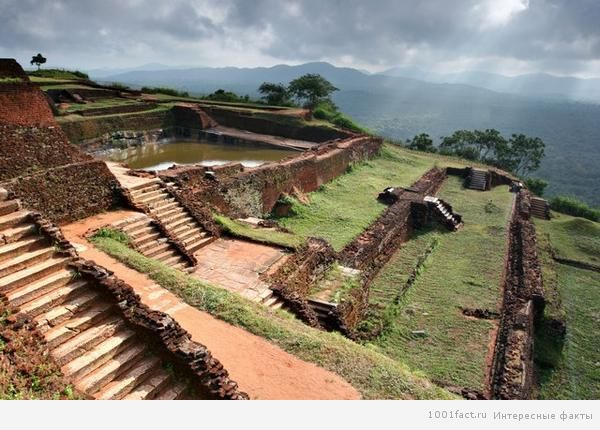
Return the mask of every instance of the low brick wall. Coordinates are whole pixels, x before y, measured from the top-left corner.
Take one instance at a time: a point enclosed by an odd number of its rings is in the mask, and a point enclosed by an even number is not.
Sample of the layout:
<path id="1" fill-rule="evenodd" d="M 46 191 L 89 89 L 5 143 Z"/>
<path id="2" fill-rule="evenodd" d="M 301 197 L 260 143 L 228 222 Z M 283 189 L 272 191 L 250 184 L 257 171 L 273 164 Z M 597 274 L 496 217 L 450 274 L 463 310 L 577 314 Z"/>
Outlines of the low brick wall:
<path id="1" fill-rule="evenodd" d="M 377 273 L 389 260 L 402 243 L 406 242 L 412 233 L 414 228 L 423 224 L 428 217 L 428 205 L 422 201 L 424 196 L 435 194 L 446 178 L 446 170 L 434 168 L 426 173 L 406 191 L 397 188 L 396 201 L 392 204 L 363 232 L 340 252 L 339 259 L 343 265 L 362 271 L 360 286 L 352 290 L 349 295 L 349 299 L 338 306 L 338 313 L 340 320 L 340 326 L 345 327 L 348 336 L 355 337 L 354 329 L 361 321 L 368 307 L 370 283 Z"/>
<path id="2" fill-rule="evenodd" d="M 526 399 L 530 398 L 534 382 L 534 335 L 535 325 L 544 308 L 544 295 L 541 269 L 537 255 L 536 234 L 534 225 L 529 219 L 530 193 L 523 189 L 518 195 L 515 209 L 511 220 L 509 242 L 509 250 L 506 263 L 503 308 L 500 329 L 497 337 L 491 385 L 494 397 L 500 399 Z"/>
<path id="3" fill-rule="evenodd" d="M 336 259 L 336 255 L 331 245 L 324 240 L 310 237 L 305 244 L 279 268 L 277 272 L 267 278 L 274 292 L 285 302 L 287 307 L 302 320 L 310 326 L 320 328 L 320 324 L 317 315 L 308 304 L 307 297 L 316 280 L 325 273 Z"/>
<path id="4" fill-rule="evenodd" d="M 91 160 L 49 169 L 33 175 L 19 178 L 4 183 L 3 187 L 10 191 L 28 207 L 44 214 L 54 222 L 60 224 L 71 222 L 108 210 L 122 203 L 117 181 L 109 170 L 104 162 L 96 160 Z"/>
<path id="5" fill-rule="evenodd" d="M 133 113 L 147 111 L 152 110 L 158 106 L 154 103 L 137 103 L 139 104 L 134 104 L 114 106 L 101 108 L 94 108 L 82 110 L 76 112 L 80 115 L 85 116 L 93 116 L 108 115 L 128 113 Z"/>
<path id="6" fill-rule="evenodd" d="M 336 139 L 344 139 L 353 136 L 353 134 L 345 131 L 333 128 L 304 124 L 294 120 L 295 118 L 280 114 L 263 112 L 257 113 L 216 106 L 211 106 L 203 105 L 202 108 L 207 114 L 223 126 L 246 130 L 256 133 L 279 136 L 292 139 L 303 140 L 315 142 L 324 142 Z"/>
<path id="7" fill-rule="evenodd" d="M 38 86 L 28 82 L 10 84 L 0 83 L 0 124 L 7 124 L 29 126 L 50 126 L 55 124 L 53 114 L 43 93 L 40 91 Z"/>
<path id="8" fill-rule="evenodd" d="M 60 120 L 59 124 L 71 142 L 77 144 L 89 140 L 94 140 L 108 133 L 126 130 L 152 130 L 169 128 L 175 125 L 173 116 L 171 110 L 153 110 L 155 111 L 125 115 L 94 118 L 88 118 L 74 121 Z"/>

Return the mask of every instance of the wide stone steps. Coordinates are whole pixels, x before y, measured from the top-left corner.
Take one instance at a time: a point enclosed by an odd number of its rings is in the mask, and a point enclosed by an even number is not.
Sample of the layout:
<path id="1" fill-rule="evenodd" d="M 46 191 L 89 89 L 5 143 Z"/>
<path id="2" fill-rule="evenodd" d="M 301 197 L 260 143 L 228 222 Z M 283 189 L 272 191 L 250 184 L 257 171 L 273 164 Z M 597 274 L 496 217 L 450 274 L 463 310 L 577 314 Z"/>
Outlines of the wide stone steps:
<path id="1" fill-rule="evenodd" d="M 178 268 L 185 268 L 190 265 L 185 258 L 180 254 L 179 250 L 165 238 L 154 224 L 152 219 L 145 215 L 139 215 L 123 221 L 113 224 L 114 227 L 123 231 L 129 236 L 135 248 L 144 255 L 150 258 L 159 260 L 172 267 Z"/>
<path id="2" fill-rule="evenodd" d="M 530 201 L 531 203 L 531 214 L 537 218 L 546 219 L 550 219 L 550 207 L 548 202 L 544 199 L 537 197 L 532 197 Z"/>
<path id="3" fill-rule="evenodd" d="M 468 188 L 478 190 L 485 191 L 487 188 L 487 171 L 484 170 L 472 169 L 469 181 Z"/>
<path id="4" fill-rule="evenodd" d="M 49 239 L 38 234 L 36 226 L 30 223 L 30 213 L 21 210 L 19 204 L 3 200 L 0 205 L 1 226 L 0 231 L 0 298 L 15 308 L 17 318 L 29 318 L 36 322 L 38 330 L 43 336 L 52 357 L 61 367 L 62 372 L 78 391 L 90 398 L 121 398 L 125 396 L 136 399 L 175 398 L 185 391 L 187 385 L 174 380 L 162 367 L 162 362 L 127 323 L 115 303 L 68 267 L 70 258 L 62 257 L 53 246 L 48 246 Z"/>
<path id="5" fill-rule="evenodd" d="M 187 210 L 172 197 L 167 189 L 160 184 L 153 182 L 143 186 L 139 186 L 132 190 L 131 194 L 136 203 L 146 206 L 152 215 L 162 223 L 167 231 L 181 241 L 188 252 L 192 253 L 196 251 L 214 240 L 213 238 L 207 239 L 209 235 Z"/>

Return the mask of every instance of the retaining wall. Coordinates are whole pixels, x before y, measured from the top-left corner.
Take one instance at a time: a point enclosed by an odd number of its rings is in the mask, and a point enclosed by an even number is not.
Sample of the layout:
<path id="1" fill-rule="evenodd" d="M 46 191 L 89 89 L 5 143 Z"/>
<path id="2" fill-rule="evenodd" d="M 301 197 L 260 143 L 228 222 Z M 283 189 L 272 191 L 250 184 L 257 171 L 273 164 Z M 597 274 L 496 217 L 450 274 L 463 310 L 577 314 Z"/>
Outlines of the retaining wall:
<path id="1" fill-rule="evenodd" d="M 378 151 L 382 143 L 381 139 L 368 136 L 362 136 L 344 141 L 330 143 L 276 163 L 268 163 L 256 168 L 240 170 L 236 165 L 230 165 L 220 170 L 215 168 L 216 180 L 205 178 L 206 168 L 200 167 L 182 167 L 161 172 L 160 176 L 164 179 L 174 181 L 179 184 L 182 191 L 178 193 L 181 199 L 187 202 L 186 207 L 192 207 L 194 201 L 201 205 L 208 205 L 225 214 L 233 217 L 260 216 L 270 212 L 282 195 L 290 194 L 296 190 L 303 192 L 310 192 L 315 190 L 321 185 L 344 173 L 350 164 L 373 157 Z"/>
<path id="2" fill-rule="evenodd" d="M 62 224 L 71 222 L 91 216 L 123 203 L 118 183 L 103 161 L 93 160 L 47 169 L 29 176 L 20 177 L 4 183 L 3 186 L 18 198 L 23 201 L 26 206 L 42 213 L 56 223 Z"/>
<path id="3" fill-rule="evenodd" d="M 530 220 L 530 194 L 526 189 L 518 193 L 515 209 L 511 221 L 504 293 L 502 317 L 495 348 L 492 382 L 493 397 L 501 399 L 526 399 L 530 398 L 534 382 L 534 335 L 535 325 L 544 308 L 543 282 L 537 252 L 535 227 Z"/>

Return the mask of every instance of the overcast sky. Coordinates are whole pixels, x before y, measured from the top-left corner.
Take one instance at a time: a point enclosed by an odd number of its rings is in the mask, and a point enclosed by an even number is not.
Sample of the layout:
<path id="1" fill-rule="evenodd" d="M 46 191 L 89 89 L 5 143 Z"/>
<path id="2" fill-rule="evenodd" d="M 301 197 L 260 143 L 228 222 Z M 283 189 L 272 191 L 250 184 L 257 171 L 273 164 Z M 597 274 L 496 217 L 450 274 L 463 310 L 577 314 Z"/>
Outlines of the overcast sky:
<path id="1" fill-rule="evenodd" d="M 152 63 L 193 66 L 269 66 L 281 63 L 296 64 L 311 61 L 328 61 L 336 65 L 379 71 L 398 65 L 413 65 L 438 71 L 486 70 L 512 75 L 529 72 L 542 72 L 600 78 L 600 0 L 301 0 L 297 1 L 271 0 L 0 0 L 0 57 L 15 57 L 23 64 L 28 64 L 32 55 L 41 51 L 48 59 L 48 66 L 77 67 L 83 69 L 129 67 Z"/>

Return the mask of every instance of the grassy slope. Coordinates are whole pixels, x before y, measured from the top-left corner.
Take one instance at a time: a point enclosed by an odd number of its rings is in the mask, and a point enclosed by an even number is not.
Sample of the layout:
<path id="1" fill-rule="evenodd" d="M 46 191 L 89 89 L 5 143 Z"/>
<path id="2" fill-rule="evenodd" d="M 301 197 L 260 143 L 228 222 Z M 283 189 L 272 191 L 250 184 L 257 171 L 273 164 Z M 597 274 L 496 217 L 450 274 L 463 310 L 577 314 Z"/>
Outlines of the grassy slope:
<path id="1" fill-rule="evenodd" d="M 224 229 L 224 231 L 233 236 L 245 238 L 261 243 L 277 245 L 290 248 L 298 248 L 304 241 L 298 236 L 289 233 L 278 231 L 259 229 L 250 226 L 221 215 L 215 215 L 214 217 L 216 222 Z"/>
<path id="2" fill-rule="evenodd" d="M 597 332 L 600 324 L 600 274 L 596 272 L 580 269 L 557 263 L 552 261 L 546 245 L 551 245 L 561 257 L 590 262 L 597 264 L 600 225 L 584 219 L 561 215 L 550 221 L 535 220 L 539 239 L 540 253 L 543 263 L 543 272 L 546 295 L 555 293 L 558 297 L 549 296 L 553 300 L 547 305 L 546 314 L 555 315 L 566 318 L 567 332 L 563 344 L 552 342 L 540 333 L 536 339 L 536 355 L 543 351 L 544 361 L 554 363 L 554 369 L 548 368 L 541 369 L 538 397 L 542 399 L 600 399 L 600 339 Z"/>
<path id="3" fill-rule="evenodd" d="M 374 221 L 386 207 L 376 200 L 377 194 L 389 186 L 409 186 L 434 165 L 436 159 L 428 157 L 385 144 L 380 157 L 356 165 L 350 172 L 337 178 L 309 195 L 310 203 L 306 205 L 294 200 L 293 215 L 278 219 L 281 225 L 302 237 L 314 236 L 326 238 L 338 251 L 342 248 Z"/>
<path id="4" fill-rule="evenodd" d="M 353 342 L 338 334 L 324 332 L 310 328 L 283 311 L 274 312 L 222 289 L 210 286 L 176 270 L 170 268 L 155 260 L 149 259 L 111 238 L 103 237 L 94 239 L 96 246 L 138 271 L 146 273 L 160 285 L 176 294 L 189 304 L 229 323 L 243 328 L 272 342 L 288 352 L 304 360 L 309 361 L 340 375 L 359 390 L 365 399 L 402 398 L 438 399 L 453 398 L 453 395 L 429 382 L 418 373 L 411 372 L 407 366 Z"/>
<path id="5" fill-rule="evenodd" d="M 412 287 L 404 296 L 391 325 L 373 344 L 383 353 L 395 359 L 402 359 L 414 368 L 420 369 L 431 378 L 449 384 L 481 390 L 484 386 L 485 362 L 492 325 L 490 321 L 467 318 L 462 315 L 460 307 L 483 308 L 497 311 L 501 300 L 500 287 L 504 263 L 505 241 L 505 229 L 509 218 L 513 195 L 507 191 L 507 187 L 498 187 L 488 193 L 463 189 L 459 178 L 450 177 L 440 193 L 440 197 L 451 203 L 457 213 L 462 215 L 466 226 L 454 233 L 431 230 L 420 235 L 416 240 L 421 242 L 422 248 L 410 243 L 397 252 L 375 281 L 375 289 L 396 288 L 406 281 L 406 271 L 415 258 L 437 237 L 438 242 Z M 411 334 L 416 330 L 425 330 L 427 335 L 423 337 Z"/>

